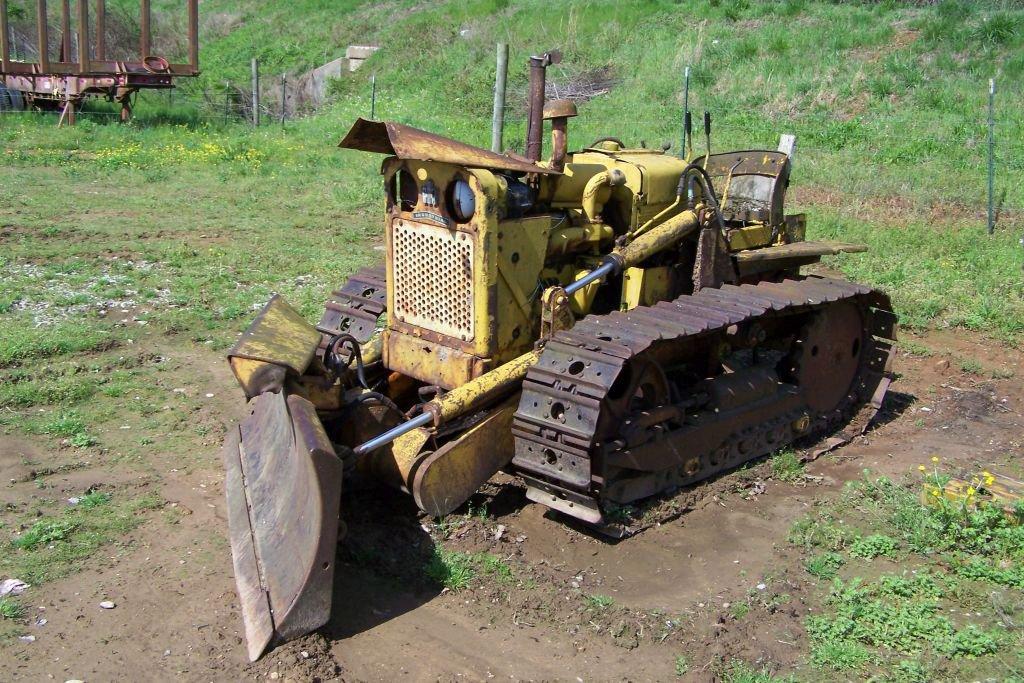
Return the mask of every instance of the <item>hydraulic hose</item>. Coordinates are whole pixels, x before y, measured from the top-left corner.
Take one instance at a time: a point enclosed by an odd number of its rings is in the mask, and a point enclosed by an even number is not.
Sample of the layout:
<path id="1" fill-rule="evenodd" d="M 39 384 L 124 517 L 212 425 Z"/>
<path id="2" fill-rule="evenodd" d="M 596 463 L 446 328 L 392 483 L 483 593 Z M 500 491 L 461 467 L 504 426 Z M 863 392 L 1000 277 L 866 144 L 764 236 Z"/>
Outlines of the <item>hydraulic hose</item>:
<path id="1" fill-rule="evenodd" d="M 341 333 L 332 337 L 325 348 L 324 355 L 325 363 L 335 374 L 339 376 L 349 369 L 354 359 L 356 364 L 356 373 L 359 384 L 365 389 L 370 390 L 365 374 L 364 366 L 360 348 L 358 341 L 348 333 Z M 340 342 L 343 348 L 347 346 L 349 350 L 349 355 L 347 359 L 343 359 L 335 353 L 336 347 Z"/>
<path id="2" fill-rule="evenodd" d="M 713 187 L 710 176 L 704 168 L 694 163 L 690 163 L 682 172 L 677 190 L 679 196 L 685 193 L 688 198 L 688 206 L 692 209 L 695 205 L 694 195 L 691 183 L 695 180 L 699 183 L 703 192 L 705 199 L 714 213 L 721 233 L 725 237 L 726 231 L 719 201 Z"/>

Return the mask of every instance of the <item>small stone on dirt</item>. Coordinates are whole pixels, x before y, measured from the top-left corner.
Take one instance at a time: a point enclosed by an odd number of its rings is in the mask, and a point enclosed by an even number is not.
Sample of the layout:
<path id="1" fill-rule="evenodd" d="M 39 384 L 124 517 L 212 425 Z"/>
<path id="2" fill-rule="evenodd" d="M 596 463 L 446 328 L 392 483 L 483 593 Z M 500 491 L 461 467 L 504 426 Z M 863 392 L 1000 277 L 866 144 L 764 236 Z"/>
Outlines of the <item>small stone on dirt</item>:
<path id="1" fill-rule="evenodd" d="M 309 655 L 308 651 L 301 651 L 300 656 L 304 659 L 308 659 L 310 655 Z"/>
<path id="2" fill-rule="evenodd" d="M 212 393 L 206 393 L 205 396 L 207 398 L 213 398 L 215 395 Z"/>
<path id="3" fill-rule="evenodd" d="M 34 635 L 26 635 L 22 636 L 19 636 L 19 640 L 26 643 L 30 643 L 35 642 L 36 638 Z"/>
<path id="4" fill-rule="evenodd" d="M 758 583 L 756 587 L 759 591 L 762 591 L 766 589 L 766 584 L 762 583 Z"/>
<path id="5" fill-rule="evenodd" d="M 494 541 L 500 541 L 505 532 L 506 528 L 504 524 L 499 524 L 496 529 L 494 535 Z"/>
<path id="6" fill-rule="evenodd" d="M 72 506 L 76 505 L 80 502 L 80 498 L 76 497 L 72 497 L 68 499 L 67 498 L 67 503 Z"/>
<path id="7" fill-rule="evenodd" d="M 100 608 L 107 610 L 115 609 L 116 605 L 113 601 L 103 601 L 99 603 Z"/>
<path id="8" fill-rule="evenodd" d="M 274 671 L 276 672 L 271 672 L 268 677 L 272 680 L 277 680 L 280 676 L 278 672 Z"/>

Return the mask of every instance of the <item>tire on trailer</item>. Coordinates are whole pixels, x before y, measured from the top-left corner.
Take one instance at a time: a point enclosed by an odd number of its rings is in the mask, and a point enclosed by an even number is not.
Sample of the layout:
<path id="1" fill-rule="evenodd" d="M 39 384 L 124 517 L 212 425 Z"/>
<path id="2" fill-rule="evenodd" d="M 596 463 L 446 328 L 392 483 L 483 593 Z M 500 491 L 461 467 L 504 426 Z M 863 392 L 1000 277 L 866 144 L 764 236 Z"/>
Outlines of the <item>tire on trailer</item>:
<path id="1" fill-rule="evenodd" d="M 9 88 L 0 84 L 0 112 L 7 111 L 21 111 L 25 109 L 25 99 L 21 91 Z"/>
<path id="2" fill-rule="evenodd" d="M 14 111 L 23 111 L 27 109 L 27 102 L 21 90 L 7 88 L 7 91 Z"/>

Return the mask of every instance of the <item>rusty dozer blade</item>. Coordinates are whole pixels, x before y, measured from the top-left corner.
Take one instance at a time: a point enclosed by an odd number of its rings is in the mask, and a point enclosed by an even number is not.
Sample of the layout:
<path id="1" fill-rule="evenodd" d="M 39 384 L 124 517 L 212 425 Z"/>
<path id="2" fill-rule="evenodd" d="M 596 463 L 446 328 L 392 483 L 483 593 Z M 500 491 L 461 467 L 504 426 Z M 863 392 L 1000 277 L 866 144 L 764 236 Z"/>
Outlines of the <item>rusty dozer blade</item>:
<path id="1" fill-rule="evenodd" d="M 249 401 L 249 415 L 229 434 L 223 453 L 227 473 L 225 482 L 233 563 L 250 659 L 255 662 L 273 640 L 289 640 L 321 627 L 330 616 L 342 473 L 342 467 L 310 401 L 283 391 L 262 393 Z"/>

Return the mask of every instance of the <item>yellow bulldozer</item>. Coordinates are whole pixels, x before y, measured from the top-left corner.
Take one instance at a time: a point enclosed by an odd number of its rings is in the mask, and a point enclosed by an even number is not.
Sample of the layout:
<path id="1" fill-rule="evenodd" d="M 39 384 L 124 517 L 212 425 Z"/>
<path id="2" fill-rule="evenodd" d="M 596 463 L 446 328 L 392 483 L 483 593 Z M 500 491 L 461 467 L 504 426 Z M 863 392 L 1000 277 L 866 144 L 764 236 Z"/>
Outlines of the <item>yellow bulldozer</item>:
<path id="1" fill-rule="evenodd" d="M 865 429 L 887 389 L 896 323 L 887 295 L 861 284 L 799 272 L 829 253 L 864 251 L 859 245 L 804 240 L 805 217 L 783 212 L 792 160 L 784 151 L 756 150 L 710 153 L 710 120 L 705 116 L 708 153 L 675 155 L 605 137 L 570 153 L 567 122 L 577 113 L 572 101 L 544 101 L 547 54 L 530 59 L 530 93 L 525 155 L 499 154 L 403 125 L 358 119 L 339 146 L 383 155 L 385 264 L 357 272 L 330 297 L 319 325 L 313 326 L 275 295 L 229 353 L 229 362 L 248 399 L 248 413 L 226 441 L 224 455 L 232 553 L 250 658 L 256 659 L 271 645 L 317 629 L 329 619 L 343 476 L 376 481 L 405 490 L 431 516 L 450 514 L 500 469 L 520 478 L 529 499 L 614 535 L 630 532 L 613 511 L 635 501 L 699 481 L 800 440 L 835 446 Z M 543 121 L 550 121 L 551 153 L 542 158 Z"/>

